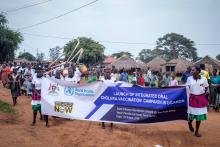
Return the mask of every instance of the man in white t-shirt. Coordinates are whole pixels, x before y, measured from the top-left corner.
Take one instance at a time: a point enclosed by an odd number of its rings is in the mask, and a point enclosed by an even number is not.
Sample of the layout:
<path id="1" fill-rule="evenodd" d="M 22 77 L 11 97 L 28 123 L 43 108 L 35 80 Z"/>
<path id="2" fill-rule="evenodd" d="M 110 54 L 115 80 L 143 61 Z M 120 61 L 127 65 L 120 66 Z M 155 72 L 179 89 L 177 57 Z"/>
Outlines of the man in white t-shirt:
<path id="1" fill-rule="evenodd" d="M 111 77 L 111 70 L 112 69 L 108 68 L 104 70 L 104 79 L 101 79 L 102 81 L 108 85 L 110 85 L 114 83 L 116 81 L 112 78 Z M 102 122 L 102 128 L 105 129 L 105 124 L 106 123 Z M 111 128 L 112 130 L 113 124 L 113 123 L 110 123 Z"/>

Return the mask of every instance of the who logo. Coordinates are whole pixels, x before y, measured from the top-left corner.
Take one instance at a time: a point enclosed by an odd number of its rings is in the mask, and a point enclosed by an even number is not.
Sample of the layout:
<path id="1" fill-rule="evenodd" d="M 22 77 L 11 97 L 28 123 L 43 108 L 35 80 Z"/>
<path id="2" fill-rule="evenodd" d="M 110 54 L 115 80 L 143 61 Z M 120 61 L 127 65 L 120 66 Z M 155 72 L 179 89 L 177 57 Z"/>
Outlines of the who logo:
<path id="1" fill-rule="evenodd" d="M 65 87 L 64 90 L 64 94 L 68 96 L 72 96 L 74 94 L 75 90 L 75 88 L 69 87 Z"/>

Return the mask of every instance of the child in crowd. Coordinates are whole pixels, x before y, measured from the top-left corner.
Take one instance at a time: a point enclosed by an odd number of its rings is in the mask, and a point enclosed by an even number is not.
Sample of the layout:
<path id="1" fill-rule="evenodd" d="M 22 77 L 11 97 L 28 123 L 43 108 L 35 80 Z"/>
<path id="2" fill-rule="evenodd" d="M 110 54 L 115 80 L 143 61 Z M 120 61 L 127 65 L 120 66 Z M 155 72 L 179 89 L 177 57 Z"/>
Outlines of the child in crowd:
<path id="1" fill-rule="evenodd" d="M 174 73 L 172 73 L 170 83 L 169 81 L 169 86 L 178 86 L 178 82 L 176 78 L 176 74 Z"/>
<path id="2" fill-rule="evenodd" d="M 144 86 L 145 82 L 142 72 L 139 77 L 137 79 L 137 84 L 141 86 Z"/>

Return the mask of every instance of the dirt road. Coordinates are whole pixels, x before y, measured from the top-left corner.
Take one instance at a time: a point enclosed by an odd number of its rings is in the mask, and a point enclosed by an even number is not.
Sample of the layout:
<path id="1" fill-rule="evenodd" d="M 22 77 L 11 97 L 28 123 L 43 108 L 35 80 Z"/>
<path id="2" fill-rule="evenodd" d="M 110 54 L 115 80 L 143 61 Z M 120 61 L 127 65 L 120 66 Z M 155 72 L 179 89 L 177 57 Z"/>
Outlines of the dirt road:
<path id="1" fill-rule="evenodd" d="M 36 127 L 31 126 L 32 119 L 31 100 L 24 96 L 18 98 L 18 104 L 15 108 L 17 112 L 17 116 L 10 116 L 0 111 L 0 147 L 88 147 L 153 147 L 156 145 L 160 145 L 164 147 L 220 147 L 220 112 L 208 112 L 208 120 L 201 124 L 201 128 L 202 138 L 196 138 L 193 134 L 188 131 L 187 121 L 177 122 L 161 123 L 159 124 L 135 126 L 136 125 L 115 125 L 112 131 L 108 125 L 106 129 L 102 129 L 99 123 L 83 121 L 59 119 L 49 118 L 50 128 L 45 128 L 45 121 L 40 121 L 38 116 Z M 11 104 L 12 102 L 9 91 L 0 85 L 0 99 Z"/>

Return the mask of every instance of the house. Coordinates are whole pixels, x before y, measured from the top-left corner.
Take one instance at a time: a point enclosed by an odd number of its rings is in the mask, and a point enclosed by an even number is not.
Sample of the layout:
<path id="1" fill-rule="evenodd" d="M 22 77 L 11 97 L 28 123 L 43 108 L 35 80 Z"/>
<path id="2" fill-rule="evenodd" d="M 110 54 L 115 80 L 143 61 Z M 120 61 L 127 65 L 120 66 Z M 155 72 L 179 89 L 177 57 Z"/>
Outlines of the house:
<path id="1" fill-rule="evenodd" d="M 220 69 L 220 61 L 218 61 L 218 60 L 211 57 L 207 55 L 205 57 L 199 60 L 194 63 L 195 66 L 200 66 L 200 64 L 205 64 L 206 69 L 207 71 L 212 72 L 214 68 L 215 69 Z"/>
<path id="2" fill-rule="evenodd" d="M 157 72 L 162 71 L 162 69 L 161 65 L 165 64 L 167 62 L 165 60 L 158 56 L 154 58 L 145 65 L 150 68 L 151 71 L 159 71 Z"/>
<path id="3" fill-rule="evenodd" d="M 135 61 L 135 60 L 127 55 L 123 55 L 117 59 L 113 62 L 110 64 L 106 66 L 110 68 L 114 67 L 114 68 L 119 70 L 122 69 L 127 69 L 136 68 L 140 68 L 140 67 Z"/>
<path id="4" fill-rule="evenodd" d="M 193 66 L 193 63 L 183 58 L 176 58 L 178 59 L 173 59 L 168 62 L 165 63 L 161 65 L 162 67 L 162 72 L 171 72 L 182 73 L 186 71 L 189 66 Z"/>

